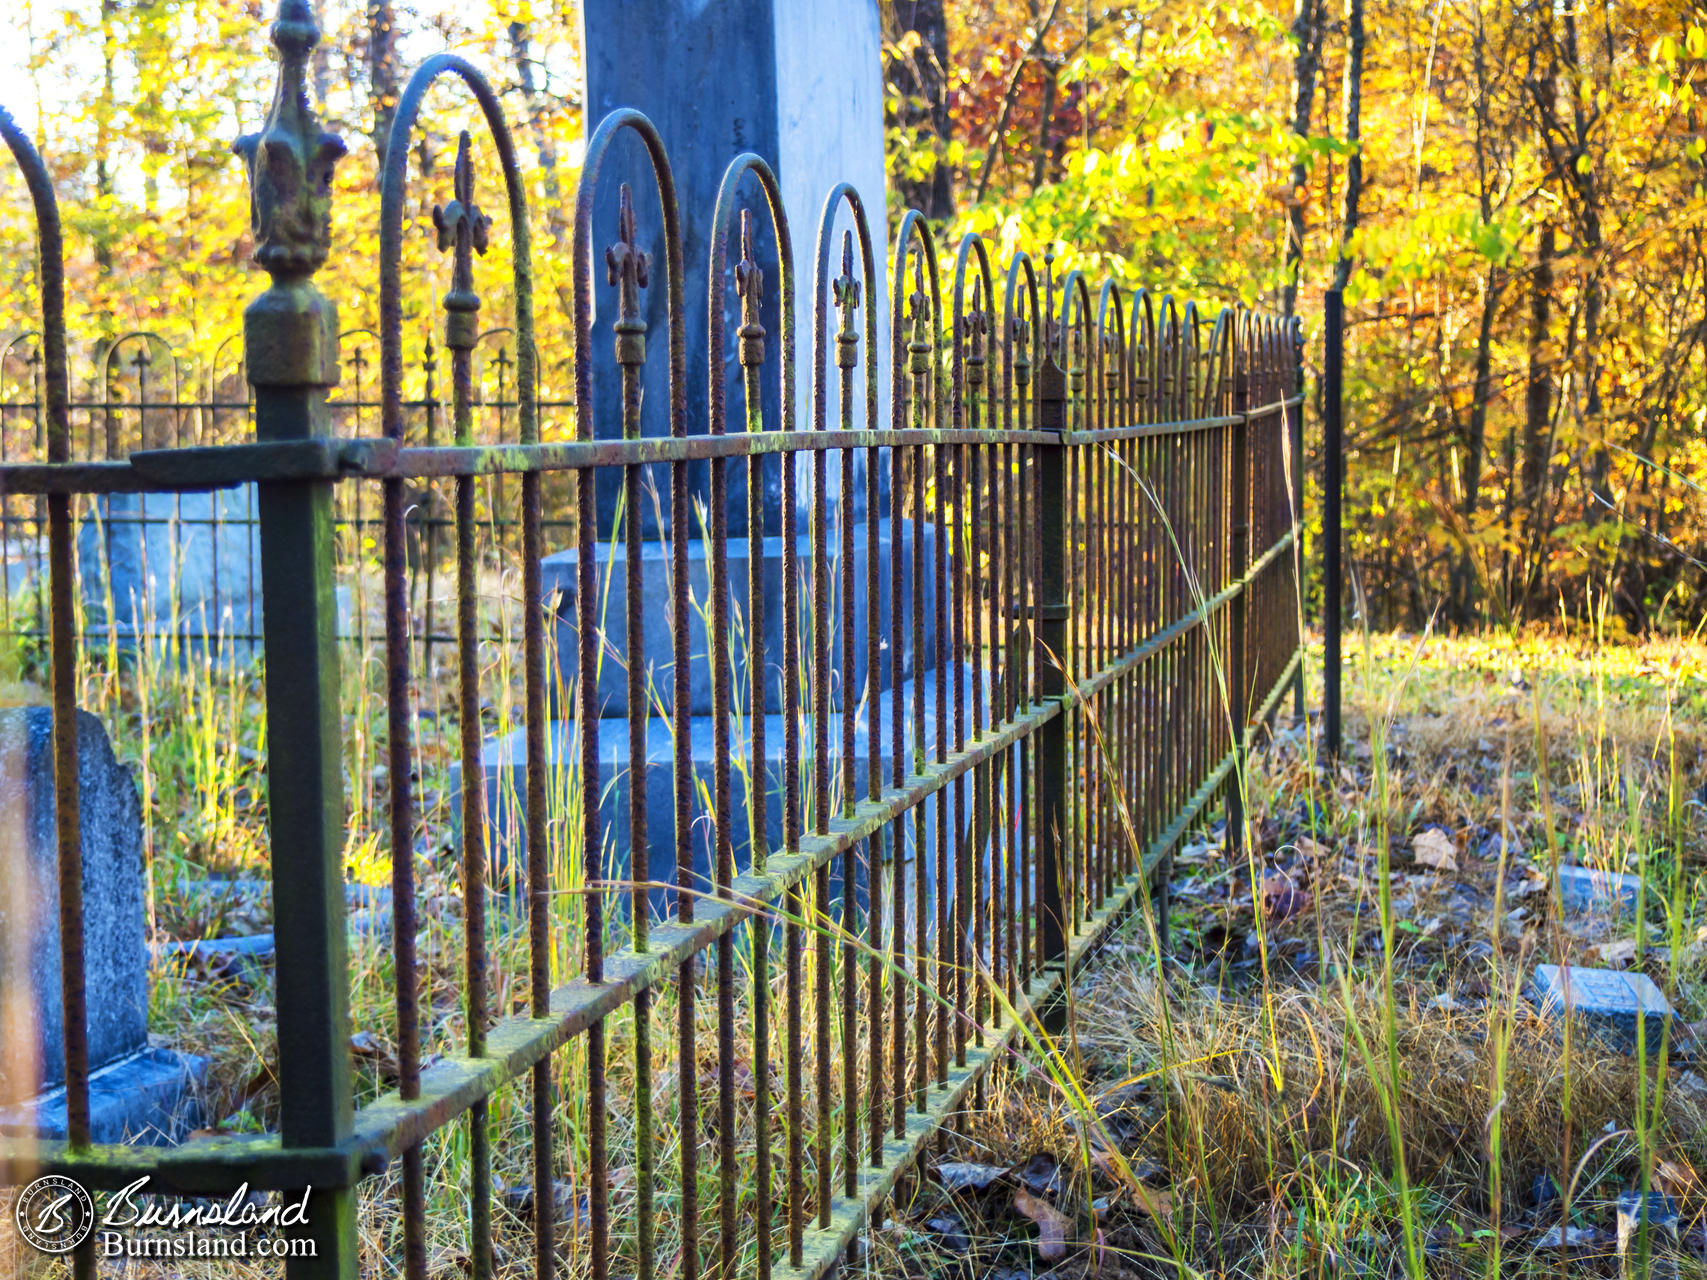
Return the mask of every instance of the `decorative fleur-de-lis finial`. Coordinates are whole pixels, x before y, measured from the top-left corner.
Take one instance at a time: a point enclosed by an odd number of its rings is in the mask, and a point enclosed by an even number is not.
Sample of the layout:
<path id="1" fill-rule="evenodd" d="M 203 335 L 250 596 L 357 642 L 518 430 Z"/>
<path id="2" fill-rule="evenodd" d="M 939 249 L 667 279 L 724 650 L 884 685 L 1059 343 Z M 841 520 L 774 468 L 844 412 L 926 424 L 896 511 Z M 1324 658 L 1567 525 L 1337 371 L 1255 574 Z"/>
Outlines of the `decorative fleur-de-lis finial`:
<path id="1" fill-rule="evenodd" d="M 974 390 L 980 389 L 984 381 L 986 362 L 985 338 L 988 332 L 988 317 L 983 305 L 982 278 L 975 275 L 970 307 L 963 318 L 963 329 L 969 347 L 966 359 L 966 373 L 968 385 Z"/>
<path id="2" fill-rule="evenodd" d="M 471 350 L 477 342 L 480 299 L 473 286 L 472 259 L 474 252 L 484 255 L 488 247 L 491 221 L 476 205 L 473 198 L 474 179 L 469 131 L 460 133 L 453 177 L 454 199 L 448 206 L 434 206 L 433 217 L 440 251 L 450 249 L 454 253 L 452 286 L 443 301 L 446 312 L 445 342 L 452 349 Z"/>
<path id="3" fill-rule="evenodd" d="M 837 339 L 837 362 L 839 368 L 850 369 L 856 365 L 858 337 L 854 316 L 861 299 L 861 284 L 853 274 L 853 239 L 851 231 L 844 231 L 841 275 L 832 283 L 832 295 L 840 317 Z"/>
<path id="4" fill-rule="evenodd" d="M 612 328 L 616 336 L 616 357 L 619 363 L 637 365 L 644 362 L 647 325 L 640 315 L 639 290 L 648 286 L 651 256 L 637 247 L 637 224 L 629 184 L 623 183 L 619 192 L 618 240 L 606 249 L 607 282 L 619 288 L 618 317 Z"/>
<path id="5" fill-rule="evenodd" d="M 913 256 L 914 287 L 909 297 L 909 304 L 912 321 L 912 335 L 908 344 L 910 373 L 921 378 L 931 372 L 931 347 L 927 327 L 931 320 L 930 301 L 925 290 L 923 253 L 917 251 Z"/>
<path id="6" fill-rule="evenodd" d="M 336 308 L 312 286 L 311 277 L 327 260 L 330 242 L 331 184 L 335 163 L 346 154 L 345 144 L 335 135 L 322 129 L 308 101 L 304 78 L 309 56 L 320 37 L 306 0 L 282 0 L 270 34 L 280 58 L 279 78 L 271 107 L 260 131 L 237 139 L 232 149 L 245 160 L 251 186 L 251 218 L 256 244 L 253 259 L 271 275 L 272 287 L 252 303 L 245 316 L 246 362 L 250 381 L 257 385 L 330 385 L 337 380 Z"/>
<path id="7" fill-rule="evenodd" d="M 1013 316 L 1010 330 L 1013 354 L 1013 366 L 1016 379 L 1023 387 L 1029 380 L 1032 363 L 1031 354 L 1031 326 L 1027 317 L 1022 313 Z"/>
<path id="8" fill-rule="evenodd" d="M 754 255 L 752 210 L 742 209 L 740 221 L 740 237 L 741 257 L 735 269 L 737 295 L 741 298 L 742 324 L 738 332 L 739 344 L 739 362 L 744 366 L 756 366 L 763 363 L 765 331 L 759 318 L 763 292 L 763 272 Z"/>

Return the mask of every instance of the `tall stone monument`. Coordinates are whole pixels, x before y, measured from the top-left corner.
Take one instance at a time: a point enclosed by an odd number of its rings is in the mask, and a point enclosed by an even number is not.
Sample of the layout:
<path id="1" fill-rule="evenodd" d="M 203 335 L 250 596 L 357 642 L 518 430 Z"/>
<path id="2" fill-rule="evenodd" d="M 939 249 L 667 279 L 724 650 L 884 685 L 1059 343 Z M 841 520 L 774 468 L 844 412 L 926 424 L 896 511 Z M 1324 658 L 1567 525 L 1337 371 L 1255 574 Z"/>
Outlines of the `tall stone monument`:
<path id="1" fill-rule="evenodd" d="M 643 111 L 656 125 L 671 161 L 682 225 L 687 368 L 686 419 L 689 433 L 705 432 L 708 417 L 706 297 L 713 209 L 726 166 L 740 152 L 753 151 L 770 163 L 779 180 L 793 240 L 797 331 L 797 427 L 810 426 L 812 279 L 818 225 L 826 196 L 838 182 L 850 182 L 864 199 L 879 272 L 887 252 L 881 26 L 877 0 L 583 0 L 587 122 L 593 127 L 612 111 L 625 106 Z M 635 193 L 640 249 L 663 262 L 663 229 L 648 158 L 636 137 L 619 141 L 601 176 L 593 227 L 601 235 L 616 227 L 618 188 L 626 181 Z M 647 436 L 669 434 L 666 292 L 660 287 L 641 291 L 642 316 L 657 346 L 644 371 L 642 429 Z M 599 297 L 593 335 L 595 429 L 600 437 L 621 435 L 619 376 L 611 330 L 615 303 Z M 733 273 L 738 254 L 731 252 L 724 290 L 726 400 L 731 407 L 743 404 L 735 346 L 741 318 Z M 775 246 L 757 183 L 749 178 L 741 191 L 755 212 L 756 256 L 774 282 Z M 607 536 L 615 522 L 622 477 L 612 468 L 598 478 L 600 533 Z M 880 394 L 887 403 L 889 333 L 886 294 L 866 289 L 877 306 Z M 730 534 L 739 537 L 745 530 L 744 468 L 731 468 Z M 766 369 L 764 413 L 770 428 L 781 426 L 775 369 Z M 781 332 L 775 284 L 765 292 L 760 321 L 770 335 Z M 702 502 L 709 492 L 708 463 L 690 470 L 690 493 Z M 831 240 L 831 277 L 837 274 L 842 229 L 852 224 L 844 211 Z M 780 500 L 767 494 L 767 534 L 779 532 Z M 658 529 L 651 510 L 641 513 L 649 533 Z"/>
<path id="2" fill-rule="evenodd" d="M 671 163 L 682 232 L 687 433 L 707 432 L 710 239 L 719 229 L 729 234 L 728 275 L 716 294 L 724 309 L 725 350 L 717 354 L 733 431 L 740 430 L 745 398 L 736 348 L 744 318 L 736 282 L 738 230 L 713 226 L 713 213 L 726 168 L 744 150 L 760 154 L 777 175 L 790 227 L 794 281 L 796 430 L 812 428 L 815 261 L 825 201 L 838 182 L 853 185 L 864 204 L 878 278 L 858 281 L 860 298 L 877 313 L 876 349 L 866 351 L 861 313 L 854 426 L 888 427 L 890 377 L 881 28 L 877 0 L 584 0 L 587 121 L 592 128 L 617 108 L 637 108 L 656 125 Z M 600 629 L 604 648 L 624 658 L 601 663 L 598 692 L 606 854 L 622 860 L 628 848 L 628 735 L 625 663 L 639 660 L 649 669 L 648 836 L 653 874 L 667 876 L 674 862 L 672 705 L 668 472 L 648 468 L 659 503 L 642 501 L 644 632 L 631 646 L 625 625 L 628 586 L 621 537 L 622 469 L 611 467 L 596 476 L 599 599 L 578 607 L 573 549 L 544 557 L 543 586 L 560 601 L 554 643 L 565 686 L 576 677 L 576 632 L 585 617 Z M 785 551 L 780 534 L 784 502 L 799 504 L 799 572 L 810 573 L 806 488 L 785 496 L 775 458 L 764 465 L 764 529 L 747 528 L 749 464 L 729 465 L 728 564 L 733 616 L 749 619 L 748 562 L 762 555 L 766 644 L 766 779 L 736 782 L 732 838 L 738 852 L 747 848 L 746 786 L 779 787 L 783 731 L 780 671 Z M 919 537 L 927 566 L 934 564 L 934 530 L 888 520 L 886 489 L 877 512 L 865 511 L 865 457 L 857 451 L 849 529 L 836 512 L 842 462 L 828 456 L 830 561 L 852 560 L 856 584 L 853 685 L 833 684 L 833 708 L 867 693 L 865 637 L 868 612 L 877 610 L 881 634 L 889 636 L 889 598 L 865 598 L 868 521 L 874 522 L 884 571 L 896 536 L 903 542 L 904 592 L 910 599 L 913 539 Z M 599 175 L 593 225 L 599 246 L 617 238 L 620 188 L 633 192 L 633 249 L 665 262 L 664 227 L 649 158 L 637 134 L 616 140 Z M 759 183 L 749 176 L 737 203 L 753 212 L 753 257 L 764 277 L 758 318 L 768 336 L 761 381 L 765 430 L 782 429 L 775 335 L 781 334 L 776 242 Z M 491 848 L 500 863 L 518 848 L 525 801 L 525 732 L 488 743 L 484 759 Z M 642 372 L 641 433 L 670 434 L 667 290 L 656 266 L 650 286 L 637 292 L 651 352 Z M 615 343 L 616 293 L 600 276 L 594 296 L 592 420 L 599 439 L 622 434 L 621 383 Z M 708 628 L 696 613 L 690 627 L 690 753 L 695 770 L 710 780 L 714 750 Z M 910 626 L 896 664 L 900 679 L 918 679 L 935 658 L 934 595 L 926 568 L 923 649 L 914 655 Z M 568 706 L 550 735 L 555 810 L 566 801 L 569 765 L 579 757 Z M 744 760 L 752 726 L 752 680 L 737 646 L 731 750 Z M 842 273 L 842 238 L 854 221 L 844 201 L 827 238 L 825 314 L 837 315 L 832 281 Z M 694 529 L 689 551 L 689 590 L 700 609 L 709 597 L 709 548 Z M 831 571 L 834 669 L 840 670 L 842 615 L 839 572 Z M 690 509 L 709 502 L 709 463 L 689 466 Z M 875 361 L 879 382 L 877 421 L 865 421 L 865 361 Z M 825 335 L 829 413 L 836 413 L 836 341 Z M 699 821 L 693 841 L 702 873 L 710 861 L 711 827 Z M 766 806 L 771 848 L 780 846 L 782 804 L 775 798 Z M 856 744 L 859 786 L 865 786 L 867 716 L 862 712 Z M 811 485 L 812 465 L 803 459 L 796 483 Z M 802 586 L 802 611 L 811 609 L 810 588 Z"/>

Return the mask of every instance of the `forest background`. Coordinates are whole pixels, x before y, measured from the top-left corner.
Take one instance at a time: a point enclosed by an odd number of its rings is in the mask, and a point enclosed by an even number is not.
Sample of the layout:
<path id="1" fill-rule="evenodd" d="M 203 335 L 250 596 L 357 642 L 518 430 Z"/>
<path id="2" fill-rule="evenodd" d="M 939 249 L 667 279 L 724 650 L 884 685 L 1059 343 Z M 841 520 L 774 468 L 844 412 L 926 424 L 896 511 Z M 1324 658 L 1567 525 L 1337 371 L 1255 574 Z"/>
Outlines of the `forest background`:
<path id="1" fill-rule="evenodd" d="M 1374 626 L 1596 619 L 1615 628 L 1691 628 L 1707 616 L 1707 242 L 1707 126 L 1697 92 L 1707 60 L 1707 6 L 1681 0 L 1327 0 L 1114 4 L 1094 0 L 885 0 L 891 206 L 919 206 L 952 237 L 975 229 L 1007 250 L 1057 245 L 1063 264 L 1214 305 L 1238 300 L 1303 316 L 1316 397 L 1323 290 L 1342 286 L 1347 308 L 1348 553 L 1357 605 Z M 151 330 L 176 349 L 180 376 L 213 387 L 251 293 L 247 187 L 229 141 L 261 120 L 274 73 L 258 39 L 260 0 L 31 0 L 15 9 L 0 100 L 33 130 L 53 170 L 67 220 L 71 340 L 84 377 L 119 334 Z M 568 220 L 583 133 L 574 0 L 496 0 L 485 7 L 322 0 L 312 88 L 353 153 L 338 169 L 334 253 L 321 279 L 351 329 L 373 324 L 380 155 L 407 67 L 446 46 L 490 70 L 520 134 L 535 216 L 544 396 L 565 393 L 570 366 Z M 404 237 L 412 336 L 421 352 L 450 268 L 426 234 L 433 203 L 448 199 L 456 131 L 467 113 L 448 96 L 426 110 L 409 186 L 422 233 Z M 9 170 L 0 204 L 0 341 L 33 326 L 35 253 L 25 193 Z M 27 341 L 0 367 L 0 398 L 17 398 Z M 495 270 L 481 283 L 494 324 L 508 309 Z M 1319 475 L 1319 416 L 1311 416 L 1307 463 Z"/>

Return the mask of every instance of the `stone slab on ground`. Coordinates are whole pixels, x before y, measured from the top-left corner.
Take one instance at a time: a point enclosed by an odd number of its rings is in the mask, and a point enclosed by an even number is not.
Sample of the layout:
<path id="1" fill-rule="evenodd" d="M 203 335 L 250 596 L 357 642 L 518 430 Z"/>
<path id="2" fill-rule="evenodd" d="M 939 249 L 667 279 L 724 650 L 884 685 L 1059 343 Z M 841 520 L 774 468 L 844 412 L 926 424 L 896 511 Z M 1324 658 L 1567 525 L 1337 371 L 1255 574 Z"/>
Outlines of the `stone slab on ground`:
<path id="1" fill-rule="evenodd" d="M 1561 902 L 1566 911 L 1576 913 L 1604 911 L 1616 914 L 1634 910 L 1638 901 L 1641 880 L 1638 876 L 1581 866 L 1563 866 L 1559 871 Z"/>
<path id="2" fill-rule="evenodd" d="M 91 1137 L 95 1143 L 132 1143 L 160 1145 L 180 1142 L 203 1123 L 203 1111 L 196 1096 L 207 1075 L 206 1058 L 162 1049 L 146 1049 L 90 1073 Z M 67 1138 L 65 1087 L 61 1085 L 21 1103 L 0 1108 L 0 1134 L 58 1139 Z"/>
<path id="3" fill-rule="evenodd" d="M 59 915 L 59 887 L 51 708 L 39 706 L 0 710 L 0 990 L 27 992 L 26 999 L 6 1002 L 0 1048 L 0 1098 L 32 1096 L 65 1080 Z M 136 1054 L 147 1046 L 148 955 L 145 936 L 140 804 L 132 774 L 117 761 L 100 720 L 84 711 L 77 712 L 78 732 L 85 968 L 89 1061 L 93 1068 Z"/>
<path id="4" fill-rule="evenodd" d="M 1673 1012 L 1660 989 L 1645 974 L 1582 967 L 1544 964 L 1537 967 L 1530 992 L 1545 1016 L 1562 1017 L 1568 1008 L 1581 1027 L 1624 1050 L 1634 1053 L 1638 1035 L 1644 1036 L 1647 1052 L 1657 1052 Z"/>

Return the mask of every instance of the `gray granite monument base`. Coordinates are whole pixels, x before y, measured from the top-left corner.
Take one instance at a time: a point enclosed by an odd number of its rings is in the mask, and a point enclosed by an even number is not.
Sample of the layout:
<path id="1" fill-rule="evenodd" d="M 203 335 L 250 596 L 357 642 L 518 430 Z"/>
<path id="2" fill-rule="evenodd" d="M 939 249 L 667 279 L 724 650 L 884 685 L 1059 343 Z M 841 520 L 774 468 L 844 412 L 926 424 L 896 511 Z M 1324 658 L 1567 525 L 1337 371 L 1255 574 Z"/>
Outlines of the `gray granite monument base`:
<path id="1" fill-rule="evenodd" d="M 176 1144 L 204 1123 L 198 1094 L 208 1072 L 206 1058 L 152 1047 L 106 1065 L 90 1073 L 91 1138 L 95 1143 Z M 57 1139 L 67 1138 L 66 1091 L 63 1084 L 22 1102 L 0 1108 L 0 1135 Z"/>
<path id="2" fill-rule="evenodd" d="M 525 861 L 526 729 L 487 742 L 483 754 L 492 882 L 496 889 L 514 880 L 510 868 Z M 608 882 L 630 878 L 629 732 L 626 718 L 600 721 L 600 806 L 605 837 L 600 876 Z M 648 878 L 654 882 L 674 882 L 677 856 L 674 816 L 674 753 L 670 718 L 653 715 L 647 725 Z M 689 753 L 695 781 L 692 847 L 696 886 L 703 891 L 711 885 L 715 834 L 708 810 L 716 754 L 712 716 L 690 718 Z M 548 820 L 560 831 L 578 810 L 579 737 L 573 722 L 554 722 L 547 736 Z M 730 733 L 731 789 L 735 866 L 743 871 L 750 863 L 751 835 L 746 770 L 750 752 L 750 719 L 732 716 Z M 774 851 L 783 848 L 782 777 L 785 717 L 771 714 L 765 720 L 767 846 Z M 910 886 L 921 857 L 927 884 L 934 886 L 939 802 L 933 797 L 922 807 L 927 819 L 922 842 L 911 812 L 894 827 L 901 832 L 905 880 Z M 869 795 L 869 718 L 861 707 L 855 729 L 855 796 Z M 926 709 L 923 721 L 928 759 L 936 759 L 935 672 L 922 677 Z M 841 812 L 841 722 L 838 714 L 831 728 L 832 801 Z M 892 776 L 890 697 L 885 694 L 881 729 L 883 781 L 887 786 Z M 902 685 L 904 742 L 913 741 L 913 680 Z M 801 744 L 802 786 L 811 789 L 810 722 L 806 722 Z M 666 912 L 673 901 L 673 891 L 659 886 L 651 892 L 653 911 Z M 962 683 L 970 709 L 972 667 L 962 666 Z M 451 794 L 460 797 L 460 765 L 452 765 Z M 840 858 L 833 867 L 832 897 L 840 895 Z M 954 824 L 953 787 L 946 788 L 950 829 Z M 461 827 L 459 804 L 452 809 L 460 845 Z M 928 895 L 927 921 L 934 913 L 934 887 Z M 953 677 L 948 688 L 952 734 Z M 863 869 L 858 898 L 865 900 Z M 809 808 L 804 828 L 813 830 Z M 973 804 L 967 787 L 966 809 Z M 990 685 L 985 675 L 986 706 Z"/>

